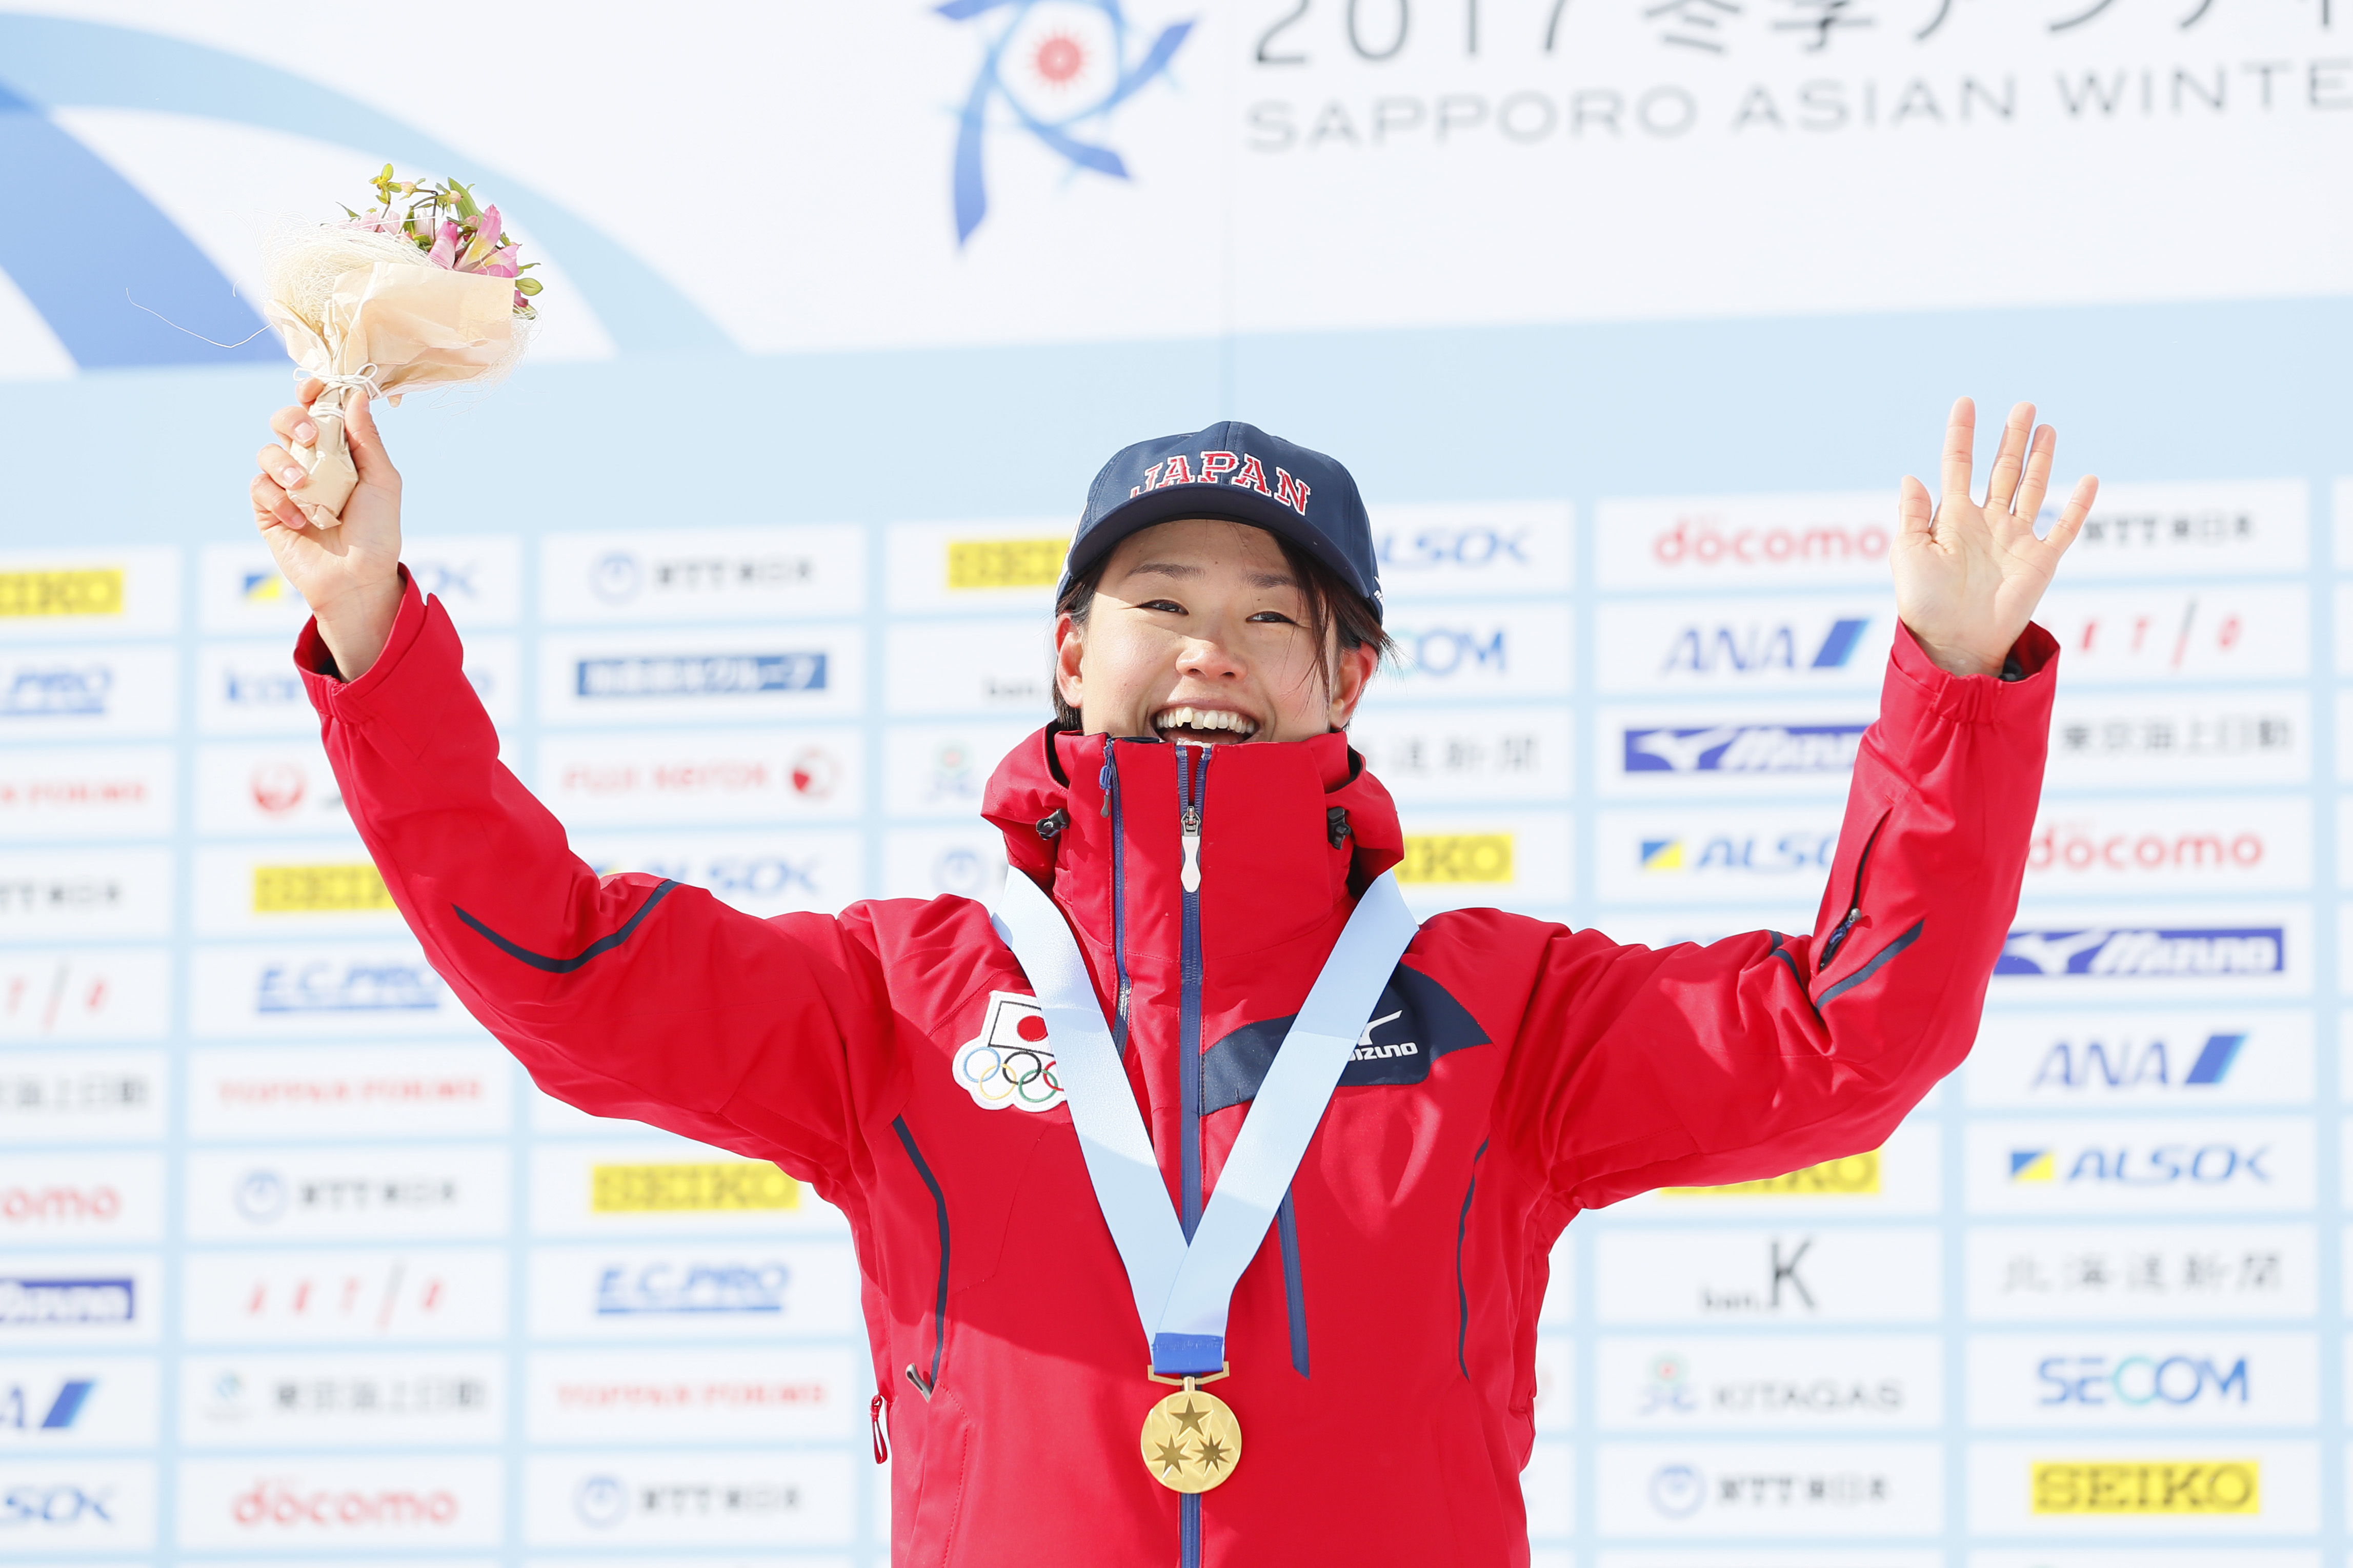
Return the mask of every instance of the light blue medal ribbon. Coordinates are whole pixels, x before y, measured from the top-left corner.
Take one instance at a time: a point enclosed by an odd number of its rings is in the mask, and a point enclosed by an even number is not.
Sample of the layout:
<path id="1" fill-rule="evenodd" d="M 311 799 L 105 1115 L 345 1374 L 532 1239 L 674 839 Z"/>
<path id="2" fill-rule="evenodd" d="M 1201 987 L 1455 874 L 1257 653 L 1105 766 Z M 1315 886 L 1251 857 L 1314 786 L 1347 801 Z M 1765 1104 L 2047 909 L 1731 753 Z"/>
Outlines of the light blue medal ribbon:
<path id="1" fill-rule="evenodd" d="M 1059 908 L 1018 869 L 1010 871 L 993 911 L 993 926 L 1020 963 L 1041 1005 L 1055 1064 L 1101 1210 L 1121 1255 L 1158 1376 L 1204 1376 L 1220 1372 L 1230 1296 L 1242 1272 L 1259 1248 L 1342 1073 L 1417 927 L 1391 873 L 1377 878 L 1360 899 L 1257 1090 L 1200 1223 L 1188 1245 L 1166 1189 L 1145 1125 L 1078 946 Z"/>

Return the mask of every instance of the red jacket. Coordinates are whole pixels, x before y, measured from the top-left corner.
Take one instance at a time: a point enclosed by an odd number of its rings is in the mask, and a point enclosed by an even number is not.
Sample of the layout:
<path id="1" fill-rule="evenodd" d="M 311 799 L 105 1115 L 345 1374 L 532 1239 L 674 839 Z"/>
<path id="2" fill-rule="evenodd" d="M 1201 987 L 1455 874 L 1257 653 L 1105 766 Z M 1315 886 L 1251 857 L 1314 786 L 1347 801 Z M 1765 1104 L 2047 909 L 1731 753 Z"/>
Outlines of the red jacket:
<path id="1" fill-rule="evenodd" d="M 1422 923 L 1305 1154 L 1281 1217 L 1233 1297 L 1225 1396 L 1247 1437 L 1232 1479 L 1193 1503 L 1155 1483 L 1138 1452 L 1142 1417 L 1165 1389 L 1146 1380 L 1146 1343 L 1069 1120 L 1020 1058 L 960 1049 L 982 1038 L 1019 1050 L 1028 985 L 976 901 L 863 901 L 838 915 L 745 916 L 696 889 L 635 874 L 599 879 L 568 850 L 563 827 L 502 766 L 447 615 L 410 588 L 385 656 L 359 680 L 338 682 L 313 627 L 298 652 L 344 798 L 395 898 L 437 969 L 548 1092 L 596 1114 L 637 1119 L 781 1165 L 842 1209 L 855 1235 L 877 1376 L 895 1438 L 892 1553 L 900 1564 L 1525 1563 L 1519 1475 L 1531 1449 L 1535 1326 L 1553 1243 L 1577 1213 L 1659 1186 L 1754 1180 L 1873 1148 L 1967 1052 L 2019 889 L 2042 773 L 2056 646 L 2035 628 L 2018 646 L 2024 680 L 1949 678 L 1899 636 L 1876 723 L 1862 742 L 1828 889 L 1812 935 L 1766 932 L 1656 951 L 1493 910 L 1440 913 Z M 1366 880 L 1401 858 L 1395 808 L 1340 736 L 1214 750 L 1202 778 L 1198 895 L 1179 890 L 1179 746 L 1045 732 L 1001 763 L 987 798 L 1015 867 L 1051 890 L 1124 1028 L 1125 1059 L 1175 1201 L 1198 1216 L 1271 1056 Z"/>

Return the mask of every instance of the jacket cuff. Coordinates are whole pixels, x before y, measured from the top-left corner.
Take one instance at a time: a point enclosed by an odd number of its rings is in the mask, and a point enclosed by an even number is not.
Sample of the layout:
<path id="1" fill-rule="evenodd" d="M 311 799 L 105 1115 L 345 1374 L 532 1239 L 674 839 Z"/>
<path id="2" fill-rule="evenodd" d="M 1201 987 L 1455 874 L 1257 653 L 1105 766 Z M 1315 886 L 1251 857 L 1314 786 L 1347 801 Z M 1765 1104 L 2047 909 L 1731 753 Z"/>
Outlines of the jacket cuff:
<path id="1" fill-rule="evenodd" d="M 2055 683 L 2059 645 L 2046 629 L 2031 623 L 2010 648 L 2000 675 L 1955 676 L 1934 663 L 1907 626 L 1898 622 L 1891 657 L 1890 685 L 1900 679 L 1916 691 L 1921 701 L 1931 710 L 1961 722 L 1989 722 L 2022 715 L 2024 709 L 2047 710 Z"/>
<path id="2" fill-rule="evenodd" d="M 337 711 L 350 713 L 365 703 L 368 695 L 385 683 L 389 672 L 415 643 L 426 622 L 425 598 L 404 564 L 398 567 L 404 592 L 385 648 L 369 669 L 355 680 L 344 681 L 318 628 L 315 615 L 302 627 L 294 652 L 294 661 L 312 706 L 323 719 Z"/>

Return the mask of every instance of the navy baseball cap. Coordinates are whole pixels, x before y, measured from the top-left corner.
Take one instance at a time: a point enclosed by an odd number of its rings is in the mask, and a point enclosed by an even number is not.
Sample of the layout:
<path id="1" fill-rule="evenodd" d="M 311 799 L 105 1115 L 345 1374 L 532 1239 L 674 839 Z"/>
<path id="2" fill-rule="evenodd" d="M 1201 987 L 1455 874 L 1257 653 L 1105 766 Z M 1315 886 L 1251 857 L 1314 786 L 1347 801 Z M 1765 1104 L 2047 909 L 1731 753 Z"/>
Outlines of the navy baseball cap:
<path id="1" fill-rule="evenodd" d="M 1305 549 L 1366 601 L 1378 620 L 1383 609 L 1369 519 L 1353 478 L 1340 463 L 1242 422 L 1227 420 L 1197 432 L 1141 441 L 1117 453 L 1097 474 L 1067 556 L 1057 598 L 1130 533 L 1176 518 L 1216 517 L 1259 526 Z"/>

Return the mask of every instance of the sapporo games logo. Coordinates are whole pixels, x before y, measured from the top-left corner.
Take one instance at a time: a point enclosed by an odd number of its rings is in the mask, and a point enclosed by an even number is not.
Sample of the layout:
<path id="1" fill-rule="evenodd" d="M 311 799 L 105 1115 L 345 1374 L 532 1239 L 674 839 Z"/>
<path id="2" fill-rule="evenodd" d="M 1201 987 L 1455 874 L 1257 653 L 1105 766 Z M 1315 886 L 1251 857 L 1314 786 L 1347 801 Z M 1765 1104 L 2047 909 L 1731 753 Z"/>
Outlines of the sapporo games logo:
<path id="1" fill-rule="evenodd" d="M 1124 160 L 1103 141 L 1116 109 L 1166 71 L 1195 24 L 1191 20 L 1169 24 L 1150 39 L 1127 21 L 1118 0 L 946 0 L 935 12 L 952 22 L 977 22 L 984 41 L 981 62 L 960 113 L 952 186 L 959 244 L 965 243 L 987 215 L 984 142 L 991 127 L 1031 136 L 1065 160 L 1071 174 L 1085 170 L 1121 179 L 1130 178 Z"/>

